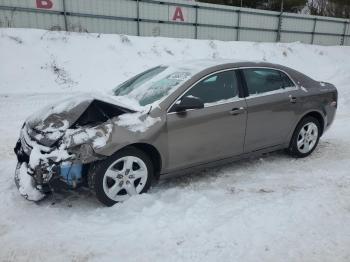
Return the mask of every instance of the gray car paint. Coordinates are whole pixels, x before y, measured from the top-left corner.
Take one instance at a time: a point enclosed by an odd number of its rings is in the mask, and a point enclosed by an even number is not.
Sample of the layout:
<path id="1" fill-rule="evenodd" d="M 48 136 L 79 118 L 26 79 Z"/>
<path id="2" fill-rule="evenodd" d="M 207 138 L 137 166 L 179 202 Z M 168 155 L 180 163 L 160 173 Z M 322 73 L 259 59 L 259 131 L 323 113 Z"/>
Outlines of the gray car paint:
<path id="1" fill-rule="evenodd" d="M 327 128 L 333 121 L 336 109 L 329 104 L 337 99 L 337 92 L 334 86 L 328 83 L 324 86 L 301 73 L 287 67 L 275 64 L 248 62 L 236 62 L 218 65 L 208 68 L 196 74 L 163 100 L 159 105 L 148 112 L 149 116 L 161 119 L 144 132 L 134 132 L 125 127 L 114 124 L 112 133 L 107 144 L 103 147 L 94 150 L 100 156 L 107 157 L 126 146 L 146 144 L 154 148 L 159 154 L 161 162 L 159 170 L 160 174 L 170 174 L 207 166 L 238 159 L 258 153 L 267 152 L 288 147 L 291 138 L 295 128 L 300 120 L 307 114 L 315 111 L 323 117 L 323 129 Z M 231 69 L 236 70 L 242 68 L 255 68 L 257 67 L 277 69 L 287 73 L 296 84 L 295 90 L 282 93 L 250 98 L 241 98 L 237 101 L 208 107 L 202 109 L 190 110 L 184 114 L 168 112 L 180 96 L 194 84 L 207 75 L 222 70 Z M 241 114 L 232 116 L 229 112 L 234 108 L 243 108 Z M 297 99 L 296 103 L 290 103 L 290 95 Z M 113 124 L 117 122 L 112 119 Z"/>
<path id="2" fill-rule="evenodd" d="M 265 63 L 243 62 L 225 64 L 208 68 L 194 76 L 161 102 L 159 107 L 150 112 L 151 117 L 159 117 L 163 120 L 144 133 L 131 134 L 127 129 L 122 132 L 118 126 L 107 148 L 99 153 L 109 155 L 128 145 L 139 143 L 146 143 L 155 147 L 162 158 L 161 174 L 174 173 L 193 167 L 207 166 L 206 163 L 222 160 L 234 160 L 249 156 L 254 151 L 267 152 L 288 147 L 291 138 L 296 125 L 307 113 L 318 112 L 324 119 L 324 130 L 333 120 L 336 108 L 328 106 L 330 102 L 336 99 L 336 88 L 330 84 L 323 88 L 318 81 L 313 80 L 305 75 L 290 68 L 275 64 Z M 260 67 L 281 70 L 289 75 L 296 84 L 296 89 L 291 91 L 253 98 L 244 98 L 239 101 L 207 108 L 188 111 L 186 115 L 167 112 L 178 98 L 195 83 L 207 75 L 221 70 L 246 68 L 249 67 Z M 247 111 L 237 116 L 230 115 L 229 111 L 236 107 L 244 107 Z M 295 96 L 298 101 L 294 104 L 290 102 L 290 95 Z M 244 123 L 247 118 L 247 129 Z"/>

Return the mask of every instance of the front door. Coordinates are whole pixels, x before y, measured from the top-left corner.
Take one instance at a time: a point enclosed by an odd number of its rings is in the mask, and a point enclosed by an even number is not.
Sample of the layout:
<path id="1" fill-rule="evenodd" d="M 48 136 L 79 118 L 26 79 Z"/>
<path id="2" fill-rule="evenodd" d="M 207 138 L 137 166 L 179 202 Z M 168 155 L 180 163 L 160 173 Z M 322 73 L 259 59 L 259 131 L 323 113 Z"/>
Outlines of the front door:
<path id="1" fill-rule="evenodd" d="M 239 97 L 238 79 L 234 70 L 230 70 L 212 74 L 203 79 L 187 91 L 182 97 L 191 96 L 197 97 L 203 101 L 205 106 L 201 109 L 189 110 L 185 113 L 177 113 L 170 110 L 167 116 L 168 148 L 168 170 L 170 171 L 206 163 L 212 161 L 218 160 L 243 153 L 243 149 L 247 115 L 245 99 Z"/>

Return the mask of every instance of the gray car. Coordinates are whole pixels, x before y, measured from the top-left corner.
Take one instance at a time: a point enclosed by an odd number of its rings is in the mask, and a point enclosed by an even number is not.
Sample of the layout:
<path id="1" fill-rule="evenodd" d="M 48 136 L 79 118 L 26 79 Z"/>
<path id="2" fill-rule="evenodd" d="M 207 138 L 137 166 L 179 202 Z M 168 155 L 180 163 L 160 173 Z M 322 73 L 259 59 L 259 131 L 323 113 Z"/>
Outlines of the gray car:
<path id="1" fill-rule="evenodd" d="M 305 75 L 285 66 L 262 62 L 231 61 L 221 60 L 197 60 L 158 66 L 142 73 L 121 84 L 109 94 L 97 96 L 91 95 L 72 98 L 45 108 L 31 116 L 24 123 L 15 150 L 18 160 L 15 176 L 15 182 L 21 194 L 30 200 L 38 201 L 50 192 L 64 188 L 73 189 L 83 186 L 89 187 L 103 204 L 110 206 L 135 194 L 145 193 L 159 176 L 168 174 L 185 173 L 276 150 L 285 149 L 294 157 L 306 157 L 316 149 L 319 139 L 333 121 L 337 106 L 337 90 L 332 84 L 316 81 Z"/>

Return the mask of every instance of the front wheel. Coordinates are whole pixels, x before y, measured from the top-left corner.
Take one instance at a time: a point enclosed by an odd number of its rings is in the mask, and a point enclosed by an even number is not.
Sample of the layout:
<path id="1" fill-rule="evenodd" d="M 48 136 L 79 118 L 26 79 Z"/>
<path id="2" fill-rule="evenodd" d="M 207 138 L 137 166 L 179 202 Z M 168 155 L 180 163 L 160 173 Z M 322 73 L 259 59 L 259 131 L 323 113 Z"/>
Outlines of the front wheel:
<path id="1" fill-rule="evenodd" d="M 291 155 L 296 157 L 301 158 L 305 157 L 309 155 L 314 151 L 318 144 L 321 132 L 320 123 L 316 118 L 310 116 L 302 119 L 296 128 L 293 135 L 288 151 Z"/>
<path id="2" fill-rule="evenodd" d="M 107 206 L 111 206 L 118 202 L 124 201 L 133 195 L 144 193 L 150 188 L 154 175 L 154 171 L 152 163 L 149 157 L 142 151 L 138 149 L 130 147 L 119 151 L 106 159 L 95 163 L 90 167 L 88 176 L 89 178 L 89 186 L 95 193 L 98 200 Z"/>

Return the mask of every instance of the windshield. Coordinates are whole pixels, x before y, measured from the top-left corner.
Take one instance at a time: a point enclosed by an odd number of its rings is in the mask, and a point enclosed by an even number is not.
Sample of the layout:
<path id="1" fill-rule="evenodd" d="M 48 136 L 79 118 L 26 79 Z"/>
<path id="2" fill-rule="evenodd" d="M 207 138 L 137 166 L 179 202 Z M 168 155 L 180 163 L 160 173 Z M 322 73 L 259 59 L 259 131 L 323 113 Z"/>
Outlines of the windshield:
<path id="1" fill-rule="evenodd" d="M 115 96 L 124 96 L 128 98 L 136 101 L 141 106 L 145 106 L 153 103 L 160 100 L 168 95 L 181 84 L 185 81 L 190 77 L 191 73 L 185 70 L 179 68 L 162 66 L 159 66 L 148 70 L 134 77 L 118 86 L 114 91 Z"/>

